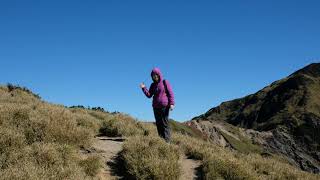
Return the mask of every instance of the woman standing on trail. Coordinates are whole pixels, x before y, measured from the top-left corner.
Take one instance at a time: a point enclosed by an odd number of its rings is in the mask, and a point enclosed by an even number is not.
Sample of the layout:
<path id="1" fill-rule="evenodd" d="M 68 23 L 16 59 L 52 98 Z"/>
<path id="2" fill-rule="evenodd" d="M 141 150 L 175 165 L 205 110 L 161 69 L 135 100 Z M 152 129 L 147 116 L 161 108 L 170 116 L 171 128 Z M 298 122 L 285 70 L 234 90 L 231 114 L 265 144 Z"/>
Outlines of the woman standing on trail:
<path id="1" fill-rule="evenodd" d="M 159 136 L 163 138 L 166 142 L 170 142 L 171 135 L 169 123 L 169 110 L 173 110 L 175 104 L 174 99 L 174 95 L 171 86 L 167 80 L 164 80 L 161 72 L 159 68 L 154 68 L 151 73 L 151 75 L 153 82 L 148 90 L 143 82 L 142 84 L 141 82 L 140 86 L 147 97 L 150 98 L 153 96 L 153 103 L 152 103 L 154 114 L 156 120 L 156 124 Z"/>

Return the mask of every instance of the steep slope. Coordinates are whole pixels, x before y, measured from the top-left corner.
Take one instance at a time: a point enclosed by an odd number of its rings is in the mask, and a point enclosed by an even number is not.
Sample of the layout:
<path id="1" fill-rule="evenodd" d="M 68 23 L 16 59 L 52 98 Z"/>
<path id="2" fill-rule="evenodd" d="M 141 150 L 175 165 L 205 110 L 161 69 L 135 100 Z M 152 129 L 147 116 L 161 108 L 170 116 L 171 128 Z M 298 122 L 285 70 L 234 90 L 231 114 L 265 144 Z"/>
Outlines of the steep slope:
<path id="1" fill-rule="evenodd" d="M 320 78 L 320 63 L 313 63 L 285 78 L 275 82 L 254 94 L 238 99 L 222 103 L 222 104 L 195 118 L 189 123 L 206 133 L 212 136 L 212 127 L 225 122 L 236 127 L 231 127 L 243 132 L 242 134 L 252 140 L 252 142 L 263 146 L 268 152 L 279 153 L 286 156 L 290 162 L 304 170 L 317 173 L 320 173 Z"/>

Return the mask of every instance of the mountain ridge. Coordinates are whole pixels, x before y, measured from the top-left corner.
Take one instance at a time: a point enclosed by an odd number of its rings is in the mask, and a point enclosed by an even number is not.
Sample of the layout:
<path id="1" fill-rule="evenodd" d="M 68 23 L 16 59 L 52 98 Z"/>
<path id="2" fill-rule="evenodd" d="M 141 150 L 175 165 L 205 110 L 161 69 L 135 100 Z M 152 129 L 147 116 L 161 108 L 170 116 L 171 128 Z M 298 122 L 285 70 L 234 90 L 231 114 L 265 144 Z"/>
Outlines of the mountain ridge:
<path id="1" fill-rule="evenodd" d="M 206 134 L 214 132 L 210 128 L 215 125 L 203 125 L 205 121 L 215 124 L 219 122 L 225 122 L 237 128 L 242 128 L 255 131 L 255 136 L 262 135 L 265 142 L 261 144 L 263 148 L 269 152 L 284 155 L 290 162 L 303 170 L 318 173 L 320 172 L 320 156 L 319 152 L 320 148 L 320 92 L 320 63 L 313 63 L 293 73 L 287 77 L 274 82 L 257 92 L 244 97 L 222 103 L 218 106 L 211 109 L 205 113 L 192 119 L 189 123 L 194 124 L 194 126 Z M 272 136 L 264 137 L 264 133 L 270 133 L 271 131 Z M 254 137 L 250 137 L 254 142 Z"/>

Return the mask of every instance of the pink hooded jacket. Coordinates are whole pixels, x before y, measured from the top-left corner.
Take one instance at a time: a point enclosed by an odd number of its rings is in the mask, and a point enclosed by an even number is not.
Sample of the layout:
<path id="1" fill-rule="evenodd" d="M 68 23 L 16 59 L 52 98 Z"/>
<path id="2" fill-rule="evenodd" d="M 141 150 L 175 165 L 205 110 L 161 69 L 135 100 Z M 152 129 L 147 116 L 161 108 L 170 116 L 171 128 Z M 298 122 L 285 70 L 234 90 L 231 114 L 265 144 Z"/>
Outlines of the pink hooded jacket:
<path id="1" fill-rule="evenodd" d="M 149 90 L 145 87 L 142 89 L 145 95 L 149 98 L 151 98 L 153 95 L 153 104 L 152 102 L 153 108 L 161 108 L 166 107 L 170 105 L 174 105 L 175 104 L 173 91 L 172 90 L 171 86 L 167 80 L 164 80 L 166 84 L 167 89 L 167 93 L 163 82 L 163 77 L 161 72 L 159 68 L 154 68 L 151 73 L 151 77 L 153 74 L 157 74 L 159 76 L 160 80 L 158 83 L 153 82 L 150 87 Z"/>

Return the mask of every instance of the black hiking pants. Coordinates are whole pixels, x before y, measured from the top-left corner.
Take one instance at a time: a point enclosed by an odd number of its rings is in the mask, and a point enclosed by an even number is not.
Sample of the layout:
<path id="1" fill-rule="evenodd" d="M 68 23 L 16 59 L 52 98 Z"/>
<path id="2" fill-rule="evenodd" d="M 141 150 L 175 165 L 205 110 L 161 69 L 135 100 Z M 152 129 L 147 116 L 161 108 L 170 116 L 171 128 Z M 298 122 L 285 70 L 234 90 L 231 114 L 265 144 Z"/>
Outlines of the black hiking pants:
<path id="1" fill-rule="evenodd" d="M 165 107 L 163 108 L 154 108 L 154 115 L 156 120 L 156 124 L 158 133 L 161 138 L 165 139 L 166 142 L 170 142 L 171 136 L 169 121 L 169 107 Z"/>

